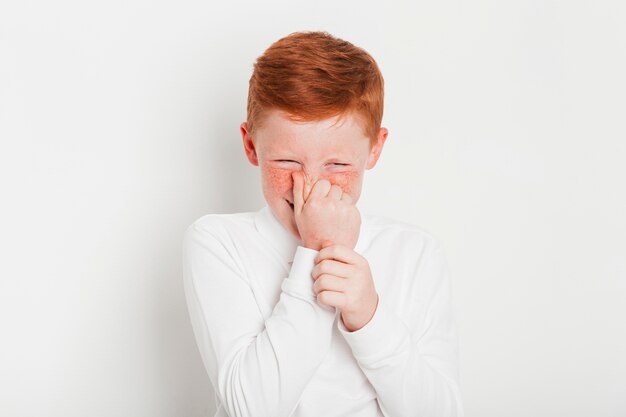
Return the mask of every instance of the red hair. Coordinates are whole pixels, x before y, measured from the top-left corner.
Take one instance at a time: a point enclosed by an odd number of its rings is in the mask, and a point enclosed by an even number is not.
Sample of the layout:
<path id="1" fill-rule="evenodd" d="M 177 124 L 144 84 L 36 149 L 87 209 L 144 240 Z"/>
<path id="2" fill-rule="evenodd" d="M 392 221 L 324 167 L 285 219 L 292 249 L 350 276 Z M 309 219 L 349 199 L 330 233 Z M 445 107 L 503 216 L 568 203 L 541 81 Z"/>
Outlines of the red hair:
<path id="1" fill-rule="evenodd" d="M 295 32 L 275 42 L 256 60 L 250 80 L 247 107 L 247 119 L 248 129 L 251 134 L 262 125 L 266 111 L 276 109 L 285 111 L 292 120 L 305 121 L 319 121 L 335 116 L 343 117 L 349 114 L 354 114 L 360 118 L 364 134 L 370 139 L 370 146 L 375 142 L 382 122 L 384 91 L 384 80 L 375 60 L 364 50 L 348 42 L 335 37 L 326 32 Z"/>

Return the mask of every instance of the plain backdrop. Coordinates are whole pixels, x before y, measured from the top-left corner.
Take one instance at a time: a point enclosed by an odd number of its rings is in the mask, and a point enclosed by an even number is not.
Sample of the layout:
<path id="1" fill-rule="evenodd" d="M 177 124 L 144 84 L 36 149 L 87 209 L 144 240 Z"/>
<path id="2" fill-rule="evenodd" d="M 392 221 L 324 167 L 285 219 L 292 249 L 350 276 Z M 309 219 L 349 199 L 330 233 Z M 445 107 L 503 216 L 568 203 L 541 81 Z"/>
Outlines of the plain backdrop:
<path id="1" fill-rule="evenodd" d="M 466 414 L 471 417 L 626 417 L 626 29 L 625 1 L 517 0 L 376 2 L 372 1 L 235 1 L 227 2 L 120 0 L 101 2 L 36 0 L 0 2 L 0 415 L 10 417 L 196 417 L 213 415 L 213 392 L 196 347 L 187 312 L 181 278 L 181 240 L 185 227 L 203 214 L 258 210 L 263 204 L 258 172 L 244 157 L 238 125 L 245 120 L 247 87 L 254 60 L 274 41 L 297 30 L 325 30 L 367 49 L 378 62 L 386 81 L 385 127 L 391 132 L 378 165 L 366 174 L 360 209 L 417 224 L 443 241 L 453 278 L 453 294 L 461 341 L 461 371 Z"/>

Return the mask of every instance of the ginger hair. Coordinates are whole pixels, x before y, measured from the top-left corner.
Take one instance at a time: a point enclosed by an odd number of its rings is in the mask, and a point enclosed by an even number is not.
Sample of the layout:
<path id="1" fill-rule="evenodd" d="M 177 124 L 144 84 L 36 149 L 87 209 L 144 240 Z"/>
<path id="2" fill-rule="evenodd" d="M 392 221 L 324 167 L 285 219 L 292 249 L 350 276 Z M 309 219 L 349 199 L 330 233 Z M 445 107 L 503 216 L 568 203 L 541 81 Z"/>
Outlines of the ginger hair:
<path id="1" fill-rule="evenodd" d="M 325 32 L 295 32 L 275 42 L 256 60 L 249 83 L 247 110 L 247 121 L 249 133 L 254 137 L 254 131 L 261 127 L 266 112 L 276 109 L 286 112 L 291 120 L 307 122 L 318 121 L 337 116 L 341 119 L 352 114 L 358 117 L 364 133 L 370 140 L 370 148 L 375 142 L 382 122 L 384 98 L 384 80 L 376 62 L 365 50 Z"/>

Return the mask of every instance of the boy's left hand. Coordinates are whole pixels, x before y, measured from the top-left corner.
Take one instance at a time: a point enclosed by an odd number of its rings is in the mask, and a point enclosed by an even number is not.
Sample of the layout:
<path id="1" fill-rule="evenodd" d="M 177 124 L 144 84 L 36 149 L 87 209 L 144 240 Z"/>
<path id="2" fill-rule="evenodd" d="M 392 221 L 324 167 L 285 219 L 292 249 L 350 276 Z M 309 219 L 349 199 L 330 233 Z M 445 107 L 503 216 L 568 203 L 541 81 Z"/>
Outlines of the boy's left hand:
<path id="1" fill-rule="evenodd" d="M 368 263 L 366 259 L 349 247 L 341 245 L 333 245 L 331 241 L 325 241 L 315 260 L 316 264 L 311 272 L 314 280 L 313 288 L 319 303 L 335 307 L 341 310 L 341 317 L 346 328 L 352 332 L 364 327 L 373 317 L 378 305 L 378 297 Z"/>

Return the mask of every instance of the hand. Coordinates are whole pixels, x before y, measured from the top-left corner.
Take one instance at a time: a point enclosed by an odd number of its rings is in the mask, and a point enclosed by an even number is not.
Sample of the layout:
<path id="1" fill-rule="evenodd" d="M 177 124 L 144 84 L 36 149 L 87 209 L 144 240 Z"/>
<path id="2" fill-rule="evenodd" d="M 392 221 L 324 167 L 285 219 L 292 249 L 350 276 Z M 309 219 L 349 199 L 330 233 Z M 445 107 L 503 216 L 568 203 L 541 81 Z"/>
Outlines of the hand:
<path id="1" fill-rule="evenodd" d="M 348 247 L 341 245 L 334 245 L 330 242 L 324 242 L 324 246 L 319 252 L 315 260 L 316 264 L 311 272 L 314 280 L 313 288 L 319 303 L 335 307 L 341 310 L 341 317 L 346 328 L 351 332 L 361 329 L 373 318 L 378 305 L 378 297 L 368 263 L 366 259 Z"/>
<path id="2" fill-rule="evenodd" d="M 350 195 L 346 193 L 337 185 L 331 185 L 327 179 L 318 180 L 311 189 L 309 184 L 305 184 L 303 173 L 295 171 L 291 174 L 294 182 L 293 188 L 294 198 L 294 213 L 296 225 L 305 247 L 320 251 L 323 241 L 328 240 L 351 248 L 355 247 L 359 236 L 361 221 L 360 213 L 354 204 Z"/>

